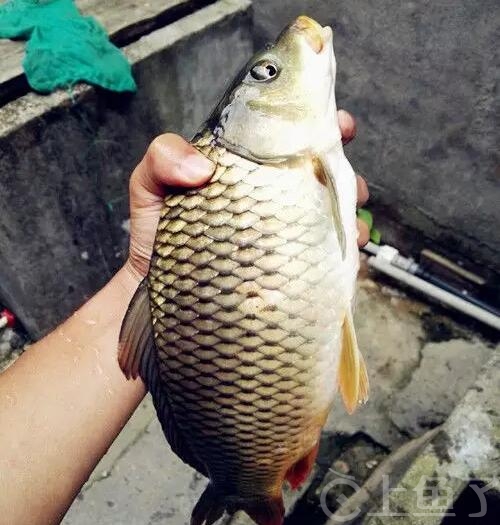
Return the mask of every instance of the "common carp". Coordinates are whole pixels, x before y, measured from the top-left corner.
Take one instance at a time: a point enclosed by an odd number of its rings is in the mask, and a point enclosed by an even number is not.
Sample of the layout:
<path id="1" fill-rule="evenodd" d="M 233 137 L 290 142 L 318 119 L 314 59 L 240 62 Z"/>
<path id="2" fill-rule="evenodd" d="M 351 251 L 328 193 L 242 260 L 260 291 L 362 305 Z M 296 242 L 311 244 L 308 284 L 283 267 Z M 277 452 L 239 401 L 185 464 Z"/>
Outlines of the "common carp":
<path id="1" fill-rule="evenodd" d="M 284 514 L 282 490 L 285 481 L 295 488 L 305 481 L 315 461 L 321 431 L 338 389 L 349 412 L 368 397 L 367 371 L 356 341 L 352 313 L 358 264 L 355 174 L 343 152 L 335 98 L 336 65 L 332 43 L 332 30 L 302 15 L 284 30 L 274 44 L 255 55 L 243 69 L 191 143 L 217 165 L 210 182 L 200 189 L 174 191 L 165 198 L 148 275 L 139 287 L 129 307 L 120 336 L 119 363 L 127 378 L 141 376 L 149 388 L 166 437 L 176 455 L 210 480 L 192 513 L 191 525 L 214 524 L 224 513 L 245 510 L 258 525 L 281 525 Z"/>

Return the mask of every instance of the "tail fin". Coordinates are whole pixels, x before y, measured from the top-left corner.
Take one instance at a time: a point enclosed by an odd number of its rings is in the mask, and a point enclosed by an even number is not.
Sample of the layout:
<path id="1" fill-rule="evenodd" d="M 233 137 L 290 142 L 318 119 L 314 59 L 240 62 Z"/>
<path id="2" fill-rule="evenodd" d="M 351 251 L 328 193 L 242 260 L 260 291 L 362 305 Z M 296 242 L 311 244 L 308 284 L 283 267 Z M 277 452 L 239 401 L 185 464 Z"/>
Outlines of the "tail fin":
<path id="1" fill-rule="evenodd" d="M 253 500 L 244 504 L 242 508 L 257 525 L 283 525 L 285 511 L 282 494 L 281 493 L 273 498 L 265 497 L 259 500 Z"/>
<path id="2" fill-rule="evenodd" d="M 231 514 L 240 509 L 246 512 L 257 525 L 283 525 L 285 510 L 282 496 L 280 493 L 277 497 L 271 497 L 265 496 L 260 499 L 252 499 L 241 504 L 236 508 L 232 505 L 230 510 Z M 223 516 L 225 505 L 222 498 L 217 493 L 210 482 L 193 509 L 190 525 L 212 525 Z"/>
<path id="3" fill-rule="evenodd" d="M 190 524 L 193 525 L 213 525 L 217 520 L 221 518 L 224 512 L 225 508 L 210 482 L 207 487 L 200 497 L 192 512 Z"/>

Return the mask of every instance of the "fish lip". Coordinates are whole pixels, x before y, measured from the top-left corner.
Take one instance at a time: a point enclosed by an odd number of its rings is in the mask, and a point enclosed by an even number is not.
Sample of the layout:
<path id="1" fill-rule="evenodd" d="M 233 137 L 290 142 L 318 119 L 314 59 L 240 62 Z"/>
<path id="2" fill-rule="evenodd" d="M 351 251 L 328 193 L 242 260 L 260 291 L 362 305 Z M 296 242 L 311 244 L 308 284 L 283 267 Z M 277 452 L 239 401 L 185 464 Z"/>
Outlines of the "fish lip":
<path id="1" fill-rule="evenodd" d="M 322 29 L 323 36 L 324 42 L 324 46 L 325 48 L 327 44 L 330 44 L 333 40 L 333 31 L 331 27 L 329 26 L 323 26 Z"/>
<path id="2" fill-rule="evenodd" d="M 290 29 L 304 36 L 307 42 L 314 52 L 320 55 L 332 40 L 333 33 L 332 29 L 328 26 L 323 27 L 313 19 L 305 15 L 301 15 L 291 24 Z"/>

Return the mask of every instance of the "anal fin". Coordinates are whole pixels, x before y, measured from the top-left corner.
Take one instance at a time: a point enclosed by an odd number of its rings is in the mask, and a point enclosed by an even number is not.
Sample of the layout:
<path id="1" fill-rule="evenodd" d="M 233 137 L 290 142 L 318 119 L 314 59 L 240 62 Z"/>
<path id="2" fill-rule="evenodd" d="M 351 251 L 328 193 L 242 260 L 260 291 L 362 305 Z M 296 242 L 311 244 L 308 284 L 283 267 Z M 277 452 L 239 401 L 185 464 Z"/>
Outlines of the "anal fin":
<path id="1" fill-rule="evenodd" d="M 302 458 L 293 465 L 288 471 L 285 478 L 288 482 L 292 490 L 297 490 L 303 485 L 309 476 L 313 468 L 319 449 L 319 435 L 318 437 L 318 443 Z"/>

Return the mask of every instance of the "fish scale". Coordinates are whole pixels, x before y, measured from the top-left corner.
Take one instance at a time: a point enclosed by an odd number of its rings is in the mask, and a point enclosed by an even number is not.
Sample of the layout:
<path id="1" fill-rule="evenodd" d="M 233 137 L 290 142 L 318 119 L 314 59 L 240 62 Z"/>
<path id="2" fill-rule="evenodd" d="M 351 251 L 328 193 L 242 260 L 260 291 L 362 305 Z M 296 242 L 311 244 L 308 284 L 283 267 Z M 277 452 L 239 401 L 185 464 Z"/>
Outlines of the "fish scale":
<path id="1" fill-rule="evenodd" d="M 285 472 L 313 447 L 331 402 L 337 367 L 335 347 L 341 321 L 339 314 L 330 307 L 334 299 L 331 290 L 338 290 L 340 254 L 332 227 L 326 188 L 315 178 L 312 169 L 265 166 L 245 160 L 216 145 L 213 136 L 207 130 L 193 144 L 215 162 L 217 167 L 209 185 L 199 190 L 167 197 L 161 216 L 149 276 L 149 297 L 161 380 L 177 424 L 194 454 L 204 462 L 213 482 L 229 494 L 250 497 L 280 487 Z"/>

